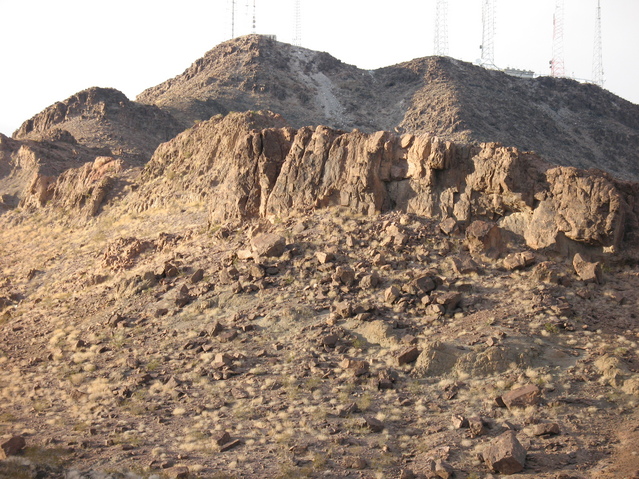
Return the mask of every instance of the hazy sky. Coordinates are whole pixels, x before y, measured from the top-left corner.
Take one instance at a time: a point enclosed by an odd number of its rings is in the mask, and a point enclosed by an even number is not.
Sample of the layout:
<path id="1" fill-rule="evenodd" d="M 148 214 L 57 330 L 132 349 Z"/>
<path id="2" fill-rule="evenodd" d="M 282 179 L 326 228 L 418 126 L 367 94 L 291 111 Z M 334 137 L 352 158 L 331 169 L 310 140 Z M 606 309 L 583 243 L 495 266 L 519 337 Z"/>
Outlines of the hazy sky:
<path id="1" fill-rule="evenodd" d="M 230 0 L 111 0 L 107 2 L 84 0 L 0 0 L 0 47 L 0 132 L 9 135 L 24 121 L 53 103 L 91 86 L 119 88 L 132 100 L 143 90 L 181 73 L 195 60 L 219 43 L 230 38 Z M 366 0 L 301 0 L 302 18 L 302 46 L 328 52 L 344 62 L 371 69 L 433 54 L 435 0 L 397 0 L 381 2 Z M 497 0 L 495 62 L 497 66 L 533 70 L 540 74 L 548 74 L 552 50 L 554 0 Z M 639 103 L 639 0 L 602 0 L 605 88 L 635 103 Z M 591 79 L 597 0 L 565 0 L 564 55 L 567 74 L 582 79 Z M 448 0 L 449 56 L 471 62 L 480 57 L 482 0 Z M 279 41 L 292 42 L 294 34 L 294 0 L 256 0 L 257 33 L 276 34 Z M 236 0 L 236 35 L 251 33 L 253 0 Z"/>

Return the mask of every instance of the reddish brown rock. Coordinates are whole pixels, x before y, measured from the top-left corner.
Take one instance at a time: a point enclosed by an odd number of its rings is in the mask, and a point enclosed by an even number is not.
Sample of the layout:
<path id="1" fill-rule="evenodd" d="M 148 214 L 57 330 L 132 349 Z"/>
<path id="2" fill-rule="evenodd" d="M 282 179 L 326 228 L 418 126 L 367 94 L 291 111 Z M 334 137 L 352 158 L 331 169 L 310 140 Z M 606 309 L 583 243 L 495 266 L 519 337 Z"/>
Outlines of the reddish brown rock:
<path id="1" fill-rule="evenodd" d="M 507 431 L 491 442 L 488 448 L 484 451 L 483 456 L 485 462 L 488 468 L 496 472 L 503 474 L 514 474 L 523 470 L 525 465 L 525 461 L 527 452 L 518 440 L 514 431 Z"/>
<path id="2" fill-rule="evenodd" d="M 417 347 L 412 346 L 400 351 L 397 357 L 397 361 L 399 366 L 410 363 L 416 361 L 419 356 L 421 352 Z"/>
<path id="3" fill-rule="evenodd" d="M 536 385 L 530 384 L 523 387 L 509 391 L 508 393 L 502 395 L 501 398 L 504 404 L 510 409 L 516 407 L 524 408 L 525 407 L 534 405 L 539 402 L 541 391 Z"/>
<path id="4" fill-rule="evenodd" d="M 471 223 L 466 232 L 466 237 L 470 251 L 475 254 L 480 254 L 485 257 L 494 260 L 500 257 L 506 251 L 501 229 L 497 225 L 484 221 L 478 220 Z"/>
<path id="5" fill-rule="evenodd" d="M 286 246 L 286 239 L 279 235 L 272 233 L 263 233 L 252 238 L 251 243 L 254 251 L 256 255 L 266 257 L 276 257 L 280 256 L 284 253 Z"/>
<path id="6" fill-rule="evenodd" d="M 393 285 L 386 289 L 384 293 L 384 298 L 387 303 L 391 304 L 395 302 L 399 298 L 401 294 L 399 290 L 396 286 Z"/>
<path id="7" fill-rule="evenodd" d="M 329 262 L 331 262 L 335 260 L 335 256 L 333 253 L 329 252 L 317 252 L 316 251 L 315 256 L 318 260 L 320 264 L 325 264 Z"/>
<path id="8" fill-rule="evenodd" d="M 532 433 L 536 436 L 556 435 L 560 434 L 560 428 L 559 424 L 555 423 L 544 423 L 540 424 L 537 424 L 532 427 Z"/>
<path id="9" fill-rule="evenodd" d="M 365 426 L 369 428 L 372 432 L 379 432 L 383 431 L 385 427 L 383 423 L 379 420 L 374 417 L 370 416 L 365 416 L 364 418 L 364 422 Z"/>
<path id="10" fill-rule="evenodd" d="M 347 266 L 338 266 L 335 271 L 333 275 L 333 279 L 337 282 L 343 284 L 347 286 L 352 286 L 355 281 L 355 273 L 351 267 Z"/>
<path id="11" fill-rule="evenodd" d="M 588 262 L 578 253 L 573 256 L 573 267 L 578 277 L 583 281 L 587 283 L 592 283 L 603 284 L 603 274 L 600 262 Z"/>
<path id="12" fill-rule="evenodd" d="M 511 270 L 516 270 L 523 269 L 534 264 L 535 260 L 535 254 L 529 251 L 523 251 L 525 252 L 510 253 L 503 261 L 503 265 L 506 269 Z"/>
<path id="13" fill-rule="evenodd" d="M 4 441 L 0 444 L 0 459 L 5 459 L 9 456 L 18 455 L 26 446 L 26 442 L 23 436 L 14 436 Z"/>

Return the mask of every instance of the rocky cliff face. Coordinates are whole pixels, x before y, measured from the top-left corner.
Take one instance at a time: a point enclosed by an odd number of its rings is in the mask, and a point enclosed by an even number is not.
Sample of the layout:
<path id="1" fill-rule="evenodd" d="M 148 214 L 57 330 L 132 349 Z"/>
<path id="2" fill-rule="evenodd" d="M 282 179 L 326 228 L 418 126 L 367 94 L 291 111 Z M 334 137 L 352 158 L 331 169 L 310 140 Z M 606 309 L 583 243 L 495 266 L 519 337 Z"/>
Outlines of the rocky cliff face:
<path id="1" fill-rule="evenodd" d="M 281 119 L 277 114 L 265 113 L 233 114 L 204 122 L 160 147 L 144 170 L 140 191 L 132 201 L 135 209 L 140 210 L 160 204 L 167 199 L 183 198 L 187 201 L 202 200 L 209 204 L 210 222 L 219 222 L 259 217 L 287 216 L 291 212 L 329 206 L 344 206 L 359 214 L 375 214 L 393 209 L 443 220 L 449 218 L 468 224 L 475 219 L 492 219 L 522 238 L 533 248 L 556 246 L 565 239 L 598 248 L 619 249 L 626 234 L 632 235 L 637 226 L 636 184 L 621 183 L 602 173 L 552 166 L 534 154 L 492 143 L 477 145 L 450 142 L 432 136 L 379 132 L 368 134 L 356 131 L 348 133 L 325 127 L 293 129 L 279 126 Z"/>
<path id="2" fill-rule="evenodd" d="M 114 89 L 94 87 L 80 92 L 63 101 L 56 103 L 23 123 L 13 136 L 17 140 L 48 140 L 57 132 L 62 130 L 70 133 L 77 143 L 92 148 L 100 149 L 103 155 L 117 155 L 135 163 L 147 161 L 155 149 L 161 142 L 169 140 L 182 130 L 181 126 L 167 113 L 154 106 L 137 104 L 128 100 L 124 94 Z"/>
<path id="3" fill-rule="evenodd" d="M 349 130 L 356 128 L 368 133 L 383 130 L 434 135 L 452 141 L 498 142 L 524 150 L 533 150 L 555 164 L 585 168 L 600 168 L 624 179 L 639 180 L 639 107 L 593 85 L 583 85 L 571 80 L 550 78 L 520 79 L 449 58 L 427 57 L 372 71 L 366 71 L 343 63 L 327 54 L 285 44 L 260 36 L 252 35 L 225 42 L 210 51 L 180 75 L 142 93 L 136 101 L 156 105 L 180 119 L 185 127 L 220 113 L 267 109 L 283 115 L 295 127 L 326 125 L 330 127 Z"/>

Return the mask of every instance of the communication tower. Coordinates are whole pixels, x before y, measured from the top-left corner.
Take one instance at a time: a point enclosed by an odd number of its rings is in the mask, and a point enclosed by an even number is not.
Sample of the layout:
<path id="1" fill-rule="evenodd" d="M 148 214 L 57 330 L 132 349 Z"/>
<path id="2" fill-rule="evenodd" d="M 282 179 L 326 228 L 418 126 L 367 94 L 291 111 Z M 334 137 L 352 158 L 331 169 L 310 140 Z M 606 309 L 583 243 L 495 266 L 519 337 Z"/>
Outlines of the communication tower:
<path id="1" fill-rule="evenodd" d="M 564 50 L 563 42 L 564 26 L 564 0 L 556 0 L 556 4 L 553 19 L 553 56 L 550 63 L 551 69 L 551 76 L 556 77 L 565 77 Z"/>
<path id="2" fill-rule="evenodd" d="M 436 6 L 435 25 L 434 54 L 440 56 L 444 56 L 448 55 L 448 26 L 447 22 L 448 0 L 437 0 Z"/>
<path id="3" fill-rule="evenodd" d="M 302 38 L 301 23 L 301 0 L 294 0 L 294 33 L 293 44 L 297 46 L 301 46 L 302 41 L 301 36 Z"/>
<path id="4" fill-rule="evenodd" d="M 235 38 L 235 18 L 236 4 L 236 0 L 229 0 L 230 11 L 231 15 L 231 29 L 230 27 L 231 33 L 231 38 Z"/>
<path id="5" fill-rule="evenodd" d="M 597 12 L 595 30 L 595 36 L 593 56 L 593 83 L 603 87 L 604 83 L 603 55 L 602 48 L 601 2 L 601 1 L 597 0 Z"/>
<path id="6" fill-rule="evenodd" d="M 495 0 L 483 0 L 482 9 L 483 30 L 482 35 L 481 54 L 480 65 L 489 68 L 496 68 L 494 62 L 494 47 L 495 25 L 495 15 L 496 11 L 495 4 Z"/>

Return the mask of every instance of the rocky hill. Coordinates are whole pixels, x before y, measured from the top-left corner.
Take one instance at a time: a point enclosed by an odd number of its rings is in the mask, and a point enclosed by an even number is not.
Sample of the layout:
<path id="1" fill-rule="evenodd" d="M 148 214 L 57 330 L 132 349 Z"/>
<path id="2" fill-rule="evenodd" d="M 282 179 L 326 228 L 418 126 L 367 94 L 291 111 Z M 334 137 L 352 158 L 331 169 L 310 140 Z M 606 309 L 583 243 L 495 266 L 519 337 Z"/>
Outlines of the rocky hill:
<path id="1" fill-rule="evenodd" d="M 321 124 L 347 130 L 357 128 L 367 132 L 383 130 L 430 134 L 457 141 L 498 142 L 524 150 L 533 150 L 553 163 L 568 166 L 603 169 L 623 179 L 639 180 L 639 107 L 595 86 L 566 79 L 549 78 L 521 79 L 445 57 L 428 57 L 372 71 L 363 70 L 343 63 L 327 54 L 281 43 L 263 36 L 252 35 L 222 43 L 198 60 L 182 74 L 140 94 L 137 101 L 158 106 L 180 119 L 185 127 L 215 115 L 229 112 L 267 109 L 282 115 L 295 127 Z"/>
<path id="2" fill-rule="evenodd" d="M 116 90 L 88 89 L 26 121 L 13 138 L 0 139 L 0 478 L 108 479 L 348 477 L 494 479 L 502 475 L 533 479 L 610 479 L 639 477 L 639 298 L 639 189 L 631 165 L 617 160 L 618 175 L 596 155 L 630 153 L 638 133 L 636 107 L 593 87 L 563 80 L 519 80 L 446 58 L 427 58 L 367 73 L 325 55 L 250 35 L 218 46 L 181 76 L 149 90 L 132 103 Z M 589 157 L 571 154 L 590 144 L 598 170 L 561 166 L 561 154 L 578 164 Z M 521 140 L 528 149 L 552 148 L 556 157 L 513 147 Z M 513 134 L 506 144 L 481 139 Z"/>
<path id="3" fill-rule="evenodd" d="M 124 94 L 115 89 L 94 87 L 80 92 L 63 101 L 58 102 L 23 123 L 19 129 L 13 134 L 13 138 L 20 140 L 46 140 L 57 131 L 65 131 L 69 133 L 68 137 L 79 144 L 91 148 L 102 149 L 102 155 L 116 155 L 135 164 L 142 164 L 148 160 L 155 149 L 160 143 L 169 140 L 182 130 L 177 121 L 157 107 L 139 104 L 128 100 Z"/>

